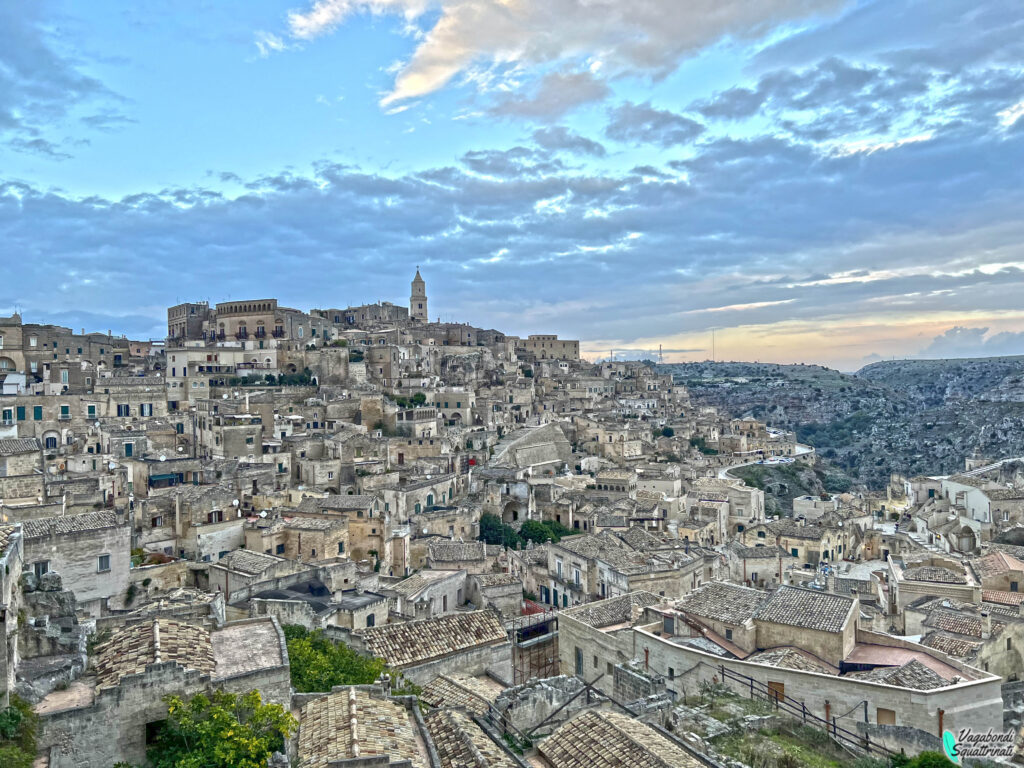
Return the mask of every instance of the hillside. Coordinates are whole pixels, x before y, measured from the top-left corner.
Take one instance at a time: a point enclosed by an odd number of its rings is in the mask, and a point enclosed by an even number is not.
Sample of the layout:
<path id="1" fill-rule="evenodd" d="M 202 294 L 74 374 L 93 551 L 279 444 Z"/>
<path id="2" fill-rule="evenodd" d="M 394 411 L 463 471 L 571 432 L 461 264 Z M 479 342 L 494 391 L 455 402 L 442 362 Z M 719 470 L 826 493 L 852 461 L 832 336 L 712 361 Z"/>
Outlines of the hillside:
<path id="1" fill-rule="evenodd" d="M 964 458 L 976 452 L 991 459 L 1024 455 L 1024 356 L 949 360 L 910 360 L 877 362 L 851 375 L 819 366 L 746 363 L 692 363 L 661 366 L 689 387 L 694 403 L 714 405 L 735 416 L 751 415 L 775 426 L 796 430 L 799 439 L 816 447 L 820 454 L 858 481 L 880 489 L 893 471 L 907 475 L 955 472 L 964 467 Z"/>

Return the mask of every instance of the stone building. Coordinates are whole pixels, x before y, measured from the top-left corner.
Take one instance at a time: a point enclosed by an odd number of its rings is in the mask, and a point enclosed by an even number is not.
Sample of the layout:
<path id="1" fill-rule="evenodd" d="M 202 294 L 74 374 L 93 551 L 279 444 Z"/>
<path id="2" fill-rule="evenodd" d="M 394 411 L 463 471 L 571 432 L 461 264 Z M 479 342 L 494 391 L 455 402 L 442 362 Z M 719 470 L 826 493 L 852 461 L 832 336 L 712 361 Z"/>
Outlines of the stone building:
<path id="1" fill-rule="evenodd" d="M 411 285 L 411 292 L 409 310 L 409 317 L 412 321 L 425 323 L 429 321 L 428 303 L 425 286 L 425 282 L 420 275 L 419 268 L 417 267 L 416 273 Z"/>
<path id="2" fill-rule="evenodd" d="M 40 576 L 50 571 L 59 572 L 68 586 L 73 586 L 79 607 L 95 616 L 99 615 L 110 599 L 124 594 L 129 584 L 131 529 L 122 512 L 100 511 L 63 517 L 56 517 L 28 520 L 22 523 L 25 568 Z"/>
<path id="3" fill-rule="evenodd" d="M 257 689 L 265 701 L 289 707 L 291 696 L 285 639 L 278 623 L 269 617 L 230 623 L 212 632 L 200 626 L 159 617 L 122 628 L 95 648 L 91 674 L 78 679 L 66 688 L 54 690 L 34 707 L 40 718 L 38 748 L 51 768 L 108 768 L 118 762 L 143 763 L 147 746 L 168 714 L 163 697 L 171 694 L 187 698 L 197 693 L 220 689 L 241 695 Z"/>

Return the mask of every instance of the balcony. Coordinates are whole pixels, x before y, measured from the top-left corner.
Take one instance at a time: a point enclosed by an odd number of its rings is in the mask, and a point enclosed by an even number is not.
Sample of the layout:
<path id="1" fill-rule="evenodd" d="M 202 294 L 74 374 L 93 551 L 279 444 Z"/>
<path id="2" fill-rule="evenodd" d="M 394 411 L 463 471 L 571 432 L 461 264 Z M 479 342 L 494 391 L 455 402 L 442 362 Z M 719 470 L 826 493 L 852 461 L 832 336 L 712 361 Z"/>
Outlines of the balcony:
<path id="1" fill-rule="evenodd" d="M 235 335 L 235 339 L 241 340 L 248 339 L 249 337 L 248 331 L 244 329 L 240 329 Z"/>
<path id="2" fill-rule="evenodd" d="M 285 335 L 283 328 L 276 328 L 271 332 L 271 336 L 275 338 L 283 338 Z"/>
<path id="3" fill-rule="evenodd" d="M 58 419 L 60 421 L 69 421 L 72 419 L 72 415 L 68 413 L 69 414 L 67 414 L 61 413 L 63 414 L 59 414 Z"/>
<path id="4" fill-rule="evenodd" d="M 225 332 L 221 331 L 215 334 L 214 333 L 214 338 L 219 341 L 223 341 L 227 338 Z"/>
<path id="5" fill-rule="evenodd" d="M 254 338 L 261 339 L 265 338 L 267 334 L 264 328 L 257 328 L 254 334 Z"/>
<path id="6" fill-rule="evenodd" d="M 3 418 L 5 419 L 0 420 L 0 425 L 5 426 L 14 426 L 15 422 L 13 419 L 7 418 Z"/>

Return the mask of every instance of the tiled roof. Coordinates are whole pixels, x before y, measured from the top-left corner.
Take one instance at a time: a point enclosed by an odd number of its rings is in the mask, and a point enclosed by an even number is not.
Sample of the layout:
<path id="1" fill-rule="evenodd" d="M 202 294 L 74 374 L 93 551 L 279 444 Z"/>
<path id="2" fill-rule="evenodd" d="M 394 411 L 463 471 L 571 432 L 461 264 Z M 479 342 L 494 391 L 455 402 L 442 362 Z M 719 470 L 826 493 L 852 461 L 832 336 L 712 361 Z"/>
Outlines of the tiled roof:
<path id="1" fill-rule="evenodd" d="M 175 662 L 188 669 L 194 669 L 204 673 L 213 673 L 215 665 L 210 634 L 203 627 L 162 618 L 120 628 L 112 638 L 99 645 L 95 652 L 95 667 L 98 689 L 116 687 L 124 676 L 145 672 L 147 665 L 159 662 Z"/>
<path id="2" fill-rule="evenodd" d="M 235 550 L 226 555 L 218 561 L 218 564 L 239 572 L 251 575 L 258 575 L 281 562 L 284 562 L 282 558 L 251 550 Z"/>
<path id="3" fill-rule="evenodd" d="M 982 646 L 981 641 L 971 641 L 961 637 L 939 632 L 930 632 L 919 642 L 923 645 L 955 657 L 966 658 L 975 654 Z"/>
<path id="4" fill-rule="evenodd" d="M 633 606 L 644 608 L 659 603 L 663 599 L 652 593 L 643 591 L 636 591 L 628 594 L 584 604 L 564 610 L 561 615 L 570 617 L 595 628 L 601 628 L 631 621 Z"/>
<path id="5" fill-rule="evenodd" d="M 0 439 L 0 455 L 4 456 L 13 455 L 31 452 L 36 452 L 40 450 L 40 445 L 37 438 L 14 438 L 10 439 Z"/>
<path id="6" fill-rule="evenodd" d="M 983 602 L 995 603 L 1003 605 L 1017 606 L 1024 602 L 1024 593 L 998 590 L 982 590 L 982 597 Z"/>
<path id="7" fill-rule="evenodd" d="M 316 505 L 319 509 L 342 510 L 350 510 L 367 509 L 373 506 L 376 497 L 368 495 L 332 495 L 317 500 Z"/>
<path id="8" fill-rule="evenodd" d="M 684 611 L 710 620 L 733 624 L 742 624 L 753 617 L 766 598 L 766 594 L 761 591 L 725 582 L 710 582 L 688 595 L 681 601 L 680 606 Z"/>
<path id="9" fill-rule="evenodd" d="M 477 714 L 484 714 L 495 697 L 496 691 L 490 690 L 477 682 L 474 678 L 468 677 L 439 675 L 424 688 L 420 698 L 432 707 L 462 708 Z"/>
<path id="10" fill-rule="evenodd" d="M 760 621 L 782 624 L 824 632 L 841 632 L 854 603 L 853 598 L 789 586 L 780 586 L 757 612 L 756 618 Z"/>
<path id="11" fill-rule="evenodd" d="M 849 673 L 847 677 L 918 690 L 930 690 L 947 686 L 951 684 L 918 660 L 914 659 L 899 667 L 878 667 L 871 670 Z"/>
<path id="12" fill-rule="evenodd" d="M 27 520 L 22 523 L 24 535 L 26 539 L 40 538 L 49 536 L 52 522 L 58 535 L 62 535 L 91 530 L 116 527 L 118 523 L 116 513 L 108 511 L 100 511 L 73 515 Z"/>
<path id="13" fill-rule="evenodd" d="M 0 557 L 2 557 L 6 552 L 12 536 L 16 529 L 14 525 L 8 525 L 4 526 L 0 526 Z"/>
<path id="14" fill-rule="evenodd" d="M 838 675 L 839 670 L 827 663 L 800 649 L 791 647 L 780 647 L 759 652 L 747 657 L 745 661 L 767 664 L 775 667 L 833 675 Z"/>
<path id="15" fill-rule="evenodd" d="M 512 574 L 504 573 L 491 573 L 476 575 L 472 577 L 480 587 L 504 586 L 523 583 L 521 578 Z"/>
<path id="16" fill-rule="evenodd" d="M 940 610 L 936 610 L 931 612 L 923 622 L 924 626 L 963 636 L 981 638 L 982 632 L 982 620 L 980 616 L 956 612 L 958 613 Z M 1004 623 L 991 621 L 991 634 L 995 635 L 1004 629 Z"/>
<path id="17" fill-rule="evenodd" d="M 1024 562 L 1005 552 L 998 551 L 972 561 L 971 563 L 978 575 L 983 579 L 1012 571 L 1024 571 Z"/>
<path id="18" fill-rule="evenodd" d="M 646 768 L 697 768 L 703 764 L 682 748 L 646 724 L 615 712 L 588 711 L 563 725 L 539 745 L 539 751 L 554 768 L 623 768 L 627 766 L 642 766 Z"/>
<path id="19" fill-rule="evenodd" d="M 517 768 L 517 763 L 500 747 L 469 717 L 465 713 L 449 710 L 438 710 L 425 716 L 424 721 L 438 754 L 441 768 Z"/>
<path id="20" fill-rule="evenodd" d="M 959 574 L 950 569 L 938 566 L 918 566 L 907 569 L 903 572 L 903 578 L 909 580 L 938 583 L 961 584 L 967 584 L 966 578 L 963 574 Z"/>
<path id="21" fill-rule="evenodd" d="M 355 688 L 348 688 L 310 701 L 301 709 L 298 742 L 298 768 L 326 768 L 332 761 L 342 761 L 359 757 L 386 756 L 396 760 L 410 760 L 415 768 L 426 768 L 427 763 L 417 743 L 416 735 L 407 711 L 395 702 L 371 697 L 369 693 Z"/>
<path id="22" fill-rule="evenodd" d="M 465 542 L 443 540 L 428 542 L 428 555 L 430 559 L 437 562 L 450 561 L 483 560 L 486 556 L 486 545 L 482 542 L 475 541 L 471 542 Z"/>
<path id="23" fill-rule="evenodd" d="M 405 623 L 378 626 L 355 631 L 364 638 L 367 649 L 374 655 L 385 659 L 391 667 L 402 668 L 468 649 L 507 641 L 507 634 L 497 614 L 487 610 L 456 614 Z"/>

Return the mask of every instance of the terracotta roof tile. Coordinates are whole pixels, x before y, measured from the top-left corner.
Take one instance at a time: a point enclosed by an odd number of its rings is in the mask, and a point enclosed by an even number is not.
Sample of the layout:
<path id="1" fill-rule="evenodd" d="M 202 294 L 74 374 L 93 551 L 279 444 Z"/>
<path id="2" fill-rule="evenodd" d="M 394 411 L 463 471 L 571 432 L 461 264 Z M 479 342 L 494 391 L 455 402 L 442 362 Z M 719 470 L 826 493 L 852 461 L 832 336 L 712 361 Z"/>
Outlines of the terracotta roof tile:
<path id="1" fill-rule="evenodd" d="M 354 633 L 363 638 L 368 651 L 374 655 L 385 659 L 390 666 L 399 669 L 468 649 L 507 641 L 507 633 L 496 613 L 487 610 L 459 613 L 417 621 L 379 626 L 358 630 Z"/>

